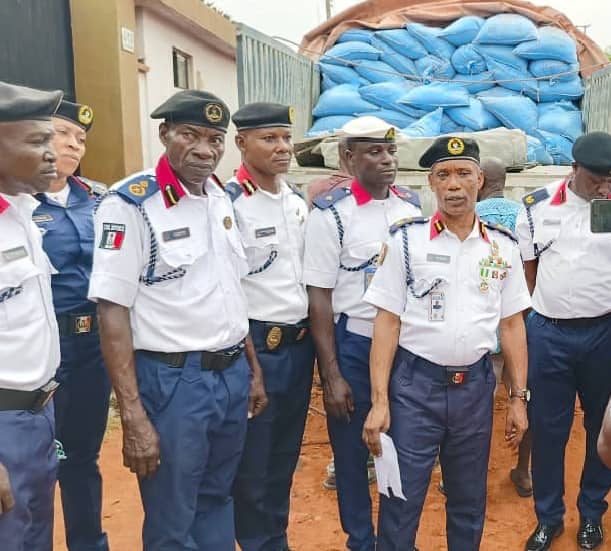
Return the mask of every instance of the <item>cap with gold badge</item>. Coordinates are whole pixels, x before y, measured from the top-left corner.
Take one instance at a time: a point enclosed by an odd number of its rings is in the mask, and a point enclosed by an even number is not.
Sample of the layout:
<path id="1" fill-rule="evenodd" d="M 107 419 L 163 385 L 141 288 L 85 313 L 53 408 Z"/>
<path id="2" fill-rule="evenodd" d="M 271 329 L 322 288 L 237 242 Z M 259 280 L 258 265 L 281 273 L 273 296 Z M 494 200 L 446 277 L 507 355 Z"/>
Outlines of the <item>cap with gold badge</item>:
<path id="1" fill-rule="evenodd" d="M 294 107 L 275 103 L 260 102 L 256 102 L 245 105 L 236 111 L 232 116 L 232 120 L 238 131 L 243 130 L 259 128 L 278 127 L 290 127 L 294 123 L 295 117 L 295 112 Z"/>
<path id="2" fill-rule="evenodd" d="M 93 123 L 94 116 L 93 115 L 93 111 L 91 107 L 87 105 L 75 103 L 66 100 L 62 100 L 57 110 L 53 116 L 64 119 L 76 124 L 86 131 L 89 131 Z"/>
<path id="3" fill-rule="evenodd" d="M 152 119 L 163 119 L 167 122 L 179 124 L 187 124 L 212 128 L 226 132 L 229 123 L 230 111 L 226 104 L 218 97 L 208 92 L 196 90 L 184 90 L 172 96 L 150 114 Z"/>
<path id="4" fill-rule="evenodd" d="M 575 162 L 595 174 L 601 176 L 611 176 L 611 134 L 603 132 L 595 131 L 584 135 L 578 138 L 575 143 L 572 151 Z"/>
<path id="5" fill-rule="evenodd" d="M 476 141 L 472 139 L 453 136 L 438 137 L 429 148 L 424 153 L 419 160 L 419 165 L 423 168 L 430 168 L 435 164 L 441 161 L 458 160 L 470 160 L 479 164 L 480 162 L 480 154 L 479 147 Z"/>
<path id="6" fill-rule="evenodd" d="M 376 116 L 362 116 L 350 121 L 346 123 L 338 133 L 339 136 L 353 142 L 363 142 L 384 143 L 395 142 L 397 129 Z"/>
<path id="7" fill-rule="evenodd" d="M 21 86 L 15 85 L 0 81 L 0 122 L 14 122 L 24 120 L 34 120 L 49 119 L 55 112 L 64 94 L 60 91 L 55 91 L 49 92 Z"/>

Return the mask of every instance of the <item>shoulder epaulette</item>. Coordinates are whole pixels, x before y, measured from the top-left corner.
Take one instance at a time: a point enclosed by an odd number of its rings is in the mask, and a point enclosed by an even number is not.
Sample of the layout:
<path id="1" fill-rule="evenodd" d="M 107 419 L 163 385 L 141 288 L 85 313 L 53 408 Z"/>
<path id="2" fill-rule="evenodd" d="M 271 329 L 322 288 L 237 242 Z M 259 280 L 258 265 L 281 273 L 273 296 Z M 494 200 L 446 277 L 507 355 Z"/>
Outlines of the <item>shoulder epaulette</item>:
<path id="1" fill-rule="evenodd" d="M 336 187 L 328 192 L 318 195 L 312 202 L 314 206 L 322 210 L 326 209 L 348 196 L 352 194 L 349 188 L 340 187 Z"/>
<path id="2" fill-rule="evenodd" d="M 148 174 L 138 174 L 122 183 L 120 186 L 113 190 L 117 194 L 125 200 L 135 204 L 140 204 L 160 190 L 154 175 Z"/>
<path id="3" fill-rule="evenodd" d="M 419 197 L 417 193 L 411 190 L 406 187 L 400 186 L 393 186 L 396 193 L 398 197 L 404 201 L 409 203 L 420 209 L 421 207 L 421 202 Z"/>
<path id="4" fill-rule="evenodd" d="M 287 183 L 288 186 L 294 194 L 298 195 L 300 198 L 305 200 L 305 197 L 303 193 L 296 185 L 289 183 Z"/>
<path id="5" fill-rule="evenodd" d="M 231 181 L 227 182 L 224 188 L 226 193 L 228 194 L 233 204 L 236 199 L 242 195 L 243 191 L 242 186 L 232 179 Z"/>
<path id="6" fill-rule="evenodd" d="M 409 217 L 400 219 L 391 225 L 389 229 L 390 234 L 393 235 L 400 229 L 405 226 L 416 224 L 421 224 L 426 223 L 431 219 L 427 217 Z"/>
<path id="7" fill-rule="evenodd" d="M 500 224 L 492 223 L 481 219 L 482 224 L 488 229 L 495 230 L 505 235 L 518 244 L 518 240 L 515 234 L 508 228 Z"/>
<path id="8" fill-rule="evenodd" d="M 99 182 L 80 176 L 79 175 L 78 179 L 83 185 L 87 187 L 91 195 L 98 196 L 104 195 L 107 191 L 108 188 L 103 184 Z"/>
<path id="9" fill-rule="evenodd" d="M 523 204 L 527 207 L 532 207 L 532 206 L 549 197 L 549 191 L 545 188 L 540 188 L 524 196 L 522 199 Z"/>

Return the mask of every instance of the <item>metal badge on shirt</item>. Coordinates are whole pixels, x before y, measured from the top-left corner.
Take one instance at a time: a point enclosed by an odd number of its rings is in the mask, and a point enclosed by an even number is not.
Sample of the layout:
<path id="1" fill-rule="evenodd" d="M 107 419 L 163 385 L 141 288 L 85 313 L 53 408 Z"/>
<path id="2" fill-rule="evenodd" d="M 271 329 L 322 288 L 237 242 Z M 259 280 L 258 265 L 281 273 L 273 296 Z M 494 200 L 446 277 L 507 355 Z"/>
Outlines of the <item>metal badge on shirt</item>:
<path id="1" fill-rule="evenodd" d="M 185 227 L 164 231 L 162 234 L 162 238 L 164 242 L 166 242 L 178 240 L 188 238 L 190 237 L 190 227 Z"/>
<path id="2" fill-rule="evenodd" d="M 103 229 L 101 238 L 99 248 L 110 250 L 117 250 L 121 249 L 125 235 L 125 224 L 107 223 L 103 223 Z"/>
<path id="3" fill-rule="evenodd" d="M 501 257 L 499 247 L 497 242 L 494 239 L 491 244 L 491 254 L 479 261 L 479 271 L 480 283 L 479 288 L 480 292 L 484 293 L 489 292 L 491 280 L 503 280 L 507 276 L 507 272 L 511 267 L 506 260 Z"/>
<path id="4" fill-rule="evenodd" d="M 11 262 L 28 256 L 28 252 L 24 246 L 20 246 L 2 251 L 2 257 L 5 262 Z"/>

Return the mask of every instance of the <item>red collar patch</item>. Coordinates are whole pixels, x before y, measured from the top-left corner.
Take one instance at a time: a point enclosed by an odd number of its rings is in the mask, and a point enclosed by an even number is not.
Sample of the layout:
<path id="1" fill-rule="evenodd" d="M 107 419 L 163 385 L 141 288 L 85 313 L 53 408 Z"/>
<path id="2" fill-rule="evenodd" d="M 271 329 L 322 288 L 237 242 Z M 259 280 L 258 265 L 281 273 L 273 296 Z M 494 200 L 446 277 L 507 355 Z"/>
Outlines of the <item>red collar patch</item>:
<path id="1" fill-rule="evenodd" d="M 258 187 L 255 183 L 252 176 L 243 163 L 240 167 L 236 173 L 235 178 L 242 188 L 245 195 L 248 196 L 254 194 Z"/>
<path id="2" fill-rule="evenodd" d="M 556 206 L 560 205 L 565 203 L 567 198 L 567 183 L 564 179 L 556 192 L 552 198 L 550 204 Z"/>
<path id="3" fill-rule="evenodd" d="M 9 202 L 2 197 L 0 195 L 0 215 L 2 214 L 11 206 Z"/>
<path id="4" fill-rule="evenodd" d="M 433 216 L 430 221 L 430 240 L 432 240 L 443 232 L 446 226 L 442 219 L 441 215 L 438 210 Z"/>
<path id="5" fill-rule="evenodd" d="M 368 203 L 372 198 L 371 194 L 355 179 L 351 182 L 350 189 L 355 199 L 357 206 L 361 206 Z"/>
<path id="6" fill-rule="evenodd" d="M 164 154 L 159 160 L 155 172 L 156 179 L 162 194 L 166 208 L 169 208 L 177 204 L 181 198 L 185 196 L 186 192 L 183 186 L 178 179 L 172 168 L 166 155 Z"/>

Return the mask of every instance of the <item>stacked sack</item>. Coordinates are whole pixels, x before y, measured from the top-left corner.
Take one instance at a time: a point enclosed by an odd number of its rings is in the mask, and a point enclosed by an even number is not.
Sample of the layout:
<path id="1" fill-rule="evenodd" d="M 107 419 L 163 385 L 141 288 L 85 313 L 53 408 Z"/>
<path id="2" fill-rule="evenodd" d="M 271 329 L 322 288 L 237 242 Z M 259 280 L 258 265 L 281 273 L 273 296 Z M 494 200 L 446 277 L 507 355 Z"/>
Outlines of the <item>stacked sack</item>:
<path id="1" fill-rule="evenodd" d="M 585 91 L 580 77 L 575 42 L 568 34 L 556 27 L 538 27 L 528 18 L 514 14 L 500 14 L 486 19 L 475 16 L 464 16 L 443 29 L 410 22 L 402 28 L 375 31 L 360 29 L 346 30 L 319 61 L 322 93 L 313 112 L 315 122 L 307 135 L 316 136 L 337 130 L 356 116 L 374 115 L 401 129 L 404 135 L 427 137 L 456 132 L 473 132 L 501 127 L 524 130 L 528 139 L 529 161 L 545 164 L 570 164 L 572 144 L 584 129 L 578 103 Z"/>

